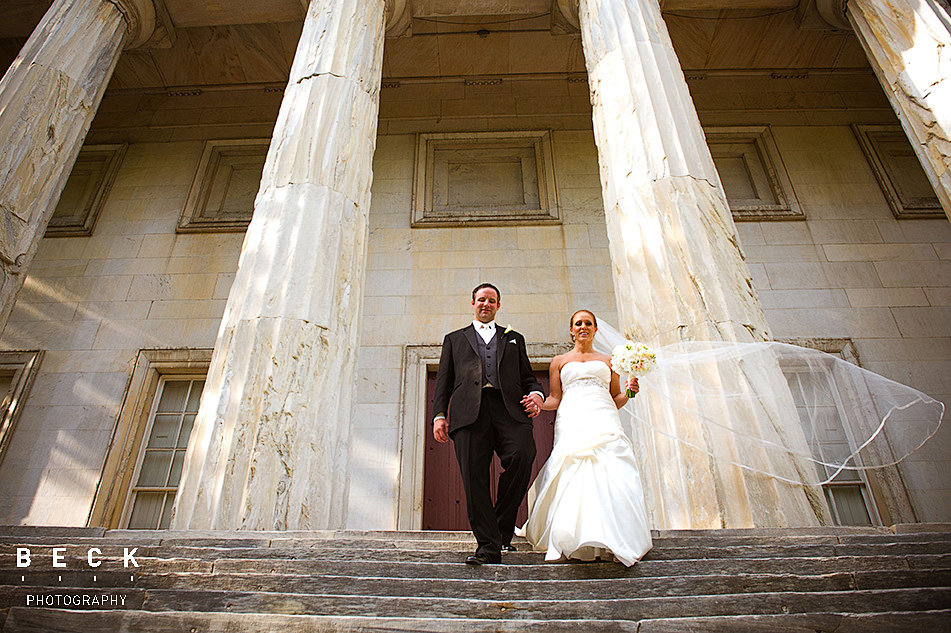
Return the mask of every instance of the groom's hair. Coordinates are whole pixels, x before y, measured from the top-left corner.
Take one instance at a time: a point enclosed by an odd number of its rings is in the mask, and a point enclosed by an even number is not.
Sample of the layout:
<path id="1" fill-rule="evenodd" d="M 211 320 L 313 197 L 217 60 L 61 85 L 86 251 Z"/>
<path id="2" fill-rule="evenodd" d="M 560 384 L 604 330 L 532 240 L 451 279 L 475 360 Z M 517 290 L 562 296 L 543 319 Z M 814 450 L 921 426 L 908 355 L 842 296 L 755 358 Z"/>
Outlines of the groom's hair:
<path id="1" fill-rule="evenodd" d="M 480 290 L 484 288 L 491 288 L 497 293 L 497 299 L 500 303 L 501 297 L 500 292 L 497 287 L 490 283 L 481 283 L 473 289 L 472 294 L 472 300 L 474 303 L 476 293 Z"/>

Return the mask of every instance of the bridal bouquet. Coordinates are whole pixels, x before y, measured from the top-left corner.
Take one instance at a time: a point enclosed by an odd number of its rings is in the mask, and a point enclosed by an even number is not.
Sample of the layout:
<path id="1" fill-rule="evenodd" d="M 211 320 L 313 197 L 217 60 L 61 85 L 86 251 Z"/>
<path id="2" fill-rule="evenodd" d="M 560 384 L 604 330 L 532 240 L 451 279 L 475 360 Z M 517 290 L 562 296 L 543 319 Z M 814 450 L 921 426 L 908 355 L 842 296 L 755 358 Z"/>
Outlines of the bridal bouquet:
<path id="1" fill-rule="evenodd" d="M 619 374 L 626 374 L 627 376 L 644 375 L 656 365 L 656 356 L 646 344 L 628 341 L 614 348 L 612 354 L 612 369 Z M 626 397 L 631 398 L 636 394 L 628 388 L 625 392 Z"/>

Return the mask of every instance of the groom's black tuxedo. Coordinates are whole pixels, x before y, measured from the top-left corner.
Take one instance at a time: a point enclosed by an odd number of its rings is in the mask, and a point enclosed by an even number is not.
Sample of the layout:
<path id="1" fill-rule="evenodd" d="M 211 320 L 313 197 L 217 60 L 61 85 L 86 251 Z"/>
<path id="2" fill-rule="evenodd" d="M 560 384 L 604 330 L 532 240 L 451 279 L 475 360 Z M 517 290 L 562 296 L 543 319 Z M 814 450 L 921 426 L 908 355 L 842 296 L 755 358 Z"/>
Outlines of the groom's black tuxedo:
<path id="1" fill-rule="evenodd" d="M 446 414 L 466 494 L 469 523 L 478 543 L 477 553 L 484 554 L 489 562 L 499 562 L 501 545 L 510 543 L 519 506 L 527 490 L 536 451 L 532 423 L 520 402 L 522 397 L 534 391 L 542 392 L 528 359 L 524 337 L 519 333 L 496 328 L 495 338 L 486 345 L 472 325 L 445 335 L 435 387 L 433 410 L 436 415 Z M 498 454 L 503 470 L 498 483 L 496 503 L 491 500 L 489 474 L 493 453 Z M 495 376 L 498 384 L 487 385 L 486 376 Z M 496 367 L 486 367 L 484 359 L 490 359 Z"/>
<path id="2" fill-rule="evenodd" d="M 450 434 L 458 429 L 476 422 L 479 413 L 482 395 L 483 371 L 479 348 L 479 336 L 472 324 L 445 336 L 442 349 L 434 394 L 433 412 L 447 414 Z M 528 357 L 524 337 L 516 331 L 505 332 L 497 326 L 496 330 L 498 352 L 497 359 L 501 394 L 505 409 L 513 420 L 531 425 L 531 419 L 526 415 L 520 402 L 523 396 L 535 391 L 543 392 L 535 376 Z"/>

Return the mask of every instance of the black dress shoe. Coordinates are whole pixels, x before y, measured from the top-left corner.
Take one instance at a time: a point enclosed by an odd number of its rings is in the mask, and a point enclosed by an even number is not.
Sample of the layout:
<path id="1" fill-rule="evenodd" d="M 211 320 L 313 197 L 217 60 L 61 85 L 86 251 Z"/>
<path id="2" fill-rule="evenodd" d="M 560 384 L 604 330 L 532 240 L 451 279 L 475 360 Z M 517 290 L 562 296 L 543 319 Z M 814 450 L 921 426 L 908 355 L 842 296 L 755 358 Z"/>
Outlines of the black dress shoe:
<path id="1" fill-rule="evenodd" d="M 466 558 L 465 563 L 471 565 L 478 565 L 500 563 L 501 559 L 500 555 L 497 560 L 487 554 L 479 552 L 476 553 Z"/>
<path id="2" fill-rule="evenodd" d="M 516 552 L 517 548 L 514 546 L 510 544 L 504 544 L 501 546 L 501 550 L 504 554 L 504 552 Z"/>

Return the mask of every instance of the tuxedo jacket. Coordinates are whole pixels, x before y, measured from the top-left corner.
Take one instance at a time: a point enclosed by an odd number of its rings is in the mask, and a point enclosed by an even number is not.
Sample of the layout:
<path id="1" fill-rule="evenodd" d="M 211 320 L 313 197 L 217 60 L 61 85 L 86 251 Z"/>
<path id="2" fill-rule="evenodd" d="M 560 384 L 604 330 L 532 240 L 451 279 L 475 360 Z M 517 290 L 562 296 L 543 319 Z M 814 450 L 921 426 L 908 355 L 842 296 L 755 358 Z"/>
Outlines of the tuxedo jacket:
<path id="1" fill-rule="evenodd" d="M 479 335 L 472 324 L 466 327 L 447 334 L 444 339 L 436 381 L 433 408 L 434 415 L 445 413 L 448 419 L 450 433 L 475 422 L 479 413 L 482 394 L 483 374 L 477 339 Z M 520 399 L 533 391 L 543 392 L 529 361 L 524 336 L 514 331 L 503 332 L 503 328 L 497 326 L 498 348 L 497 354 L 499 386 L 507 412 L 516 421 L 531 424 L 531 419 L 525 413 Z"/>

